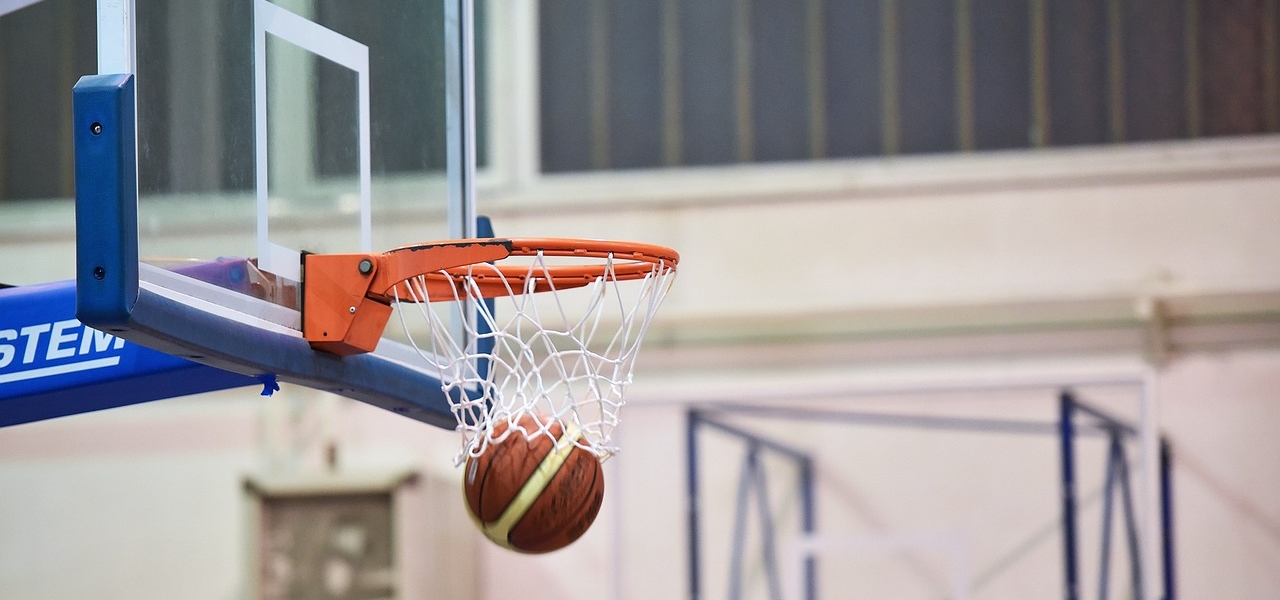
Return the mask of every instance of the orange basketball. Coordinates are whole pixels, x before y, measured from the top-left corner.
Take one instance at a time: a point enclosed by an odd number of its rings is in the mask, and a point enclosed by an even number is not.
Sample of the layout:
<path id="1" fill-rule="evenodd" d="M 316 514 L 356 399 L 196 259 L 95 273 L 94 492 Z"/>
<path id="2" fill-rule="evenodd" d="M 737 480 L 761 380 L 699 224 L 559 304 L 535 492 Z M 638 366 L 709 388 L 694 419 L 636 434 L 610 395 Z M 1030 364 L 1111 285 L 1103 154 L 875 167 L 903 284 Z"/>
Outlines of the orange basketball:
<path id="1" fill-rule="evenodd" d="M 602 503 L 604 484 L 601 462 L 594 454 L 576 445 L 564 433 L 560 424 L 544 418 L 549 435 L 538 432 L 538 421 L 527 415 L 520 418 L 519 425 L 532 434 L 528 441 L 519 429 L 499 443 L 491 443 L 481 455 L 467 458 L 464 471 L 464 494 L 469 511 L 477 525 L 488 538 L 499 545 L 522 553 L 546 553 L 565 547 L 579 538 L 596 518 Z M 494 438 L 499 437 L 508 427 L 504 421 L 494 428 Z"/>

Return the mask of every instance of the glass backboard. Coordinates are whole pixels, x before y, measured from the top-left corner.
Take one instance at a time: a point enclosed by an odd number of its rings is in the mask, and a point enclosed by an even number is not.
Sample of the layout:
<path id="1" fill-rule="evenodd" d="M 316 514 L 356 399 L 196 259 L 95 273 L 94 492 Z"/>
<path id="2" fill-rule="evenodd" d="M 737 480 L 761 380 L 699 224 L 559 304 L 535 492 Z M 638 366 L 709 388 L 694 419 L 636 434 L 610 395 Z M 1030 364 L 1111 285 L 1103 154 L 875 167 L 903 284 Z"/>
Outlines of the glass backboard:
<path id="1" fill-rule="evenodd" d="M 83 79 L 76 89 L 77 233 L 81 319 L 143 344 L 209 364 L 260 377 L 269 386 L 276 378 L 334 391 L 446 427 L 454 427 L 435 372 L 410 347 L 395 341 L 395 325 L 372 354 L 340 358 L 310 349 L 300 335 L 305 253 L 377 252 L 424 241 L 475 236 L 471 183 L 474 174 L 472 12 L 470 0 L 389 0 L 370 3 L 333 0 L 98 1 L 98 76 Z"/>

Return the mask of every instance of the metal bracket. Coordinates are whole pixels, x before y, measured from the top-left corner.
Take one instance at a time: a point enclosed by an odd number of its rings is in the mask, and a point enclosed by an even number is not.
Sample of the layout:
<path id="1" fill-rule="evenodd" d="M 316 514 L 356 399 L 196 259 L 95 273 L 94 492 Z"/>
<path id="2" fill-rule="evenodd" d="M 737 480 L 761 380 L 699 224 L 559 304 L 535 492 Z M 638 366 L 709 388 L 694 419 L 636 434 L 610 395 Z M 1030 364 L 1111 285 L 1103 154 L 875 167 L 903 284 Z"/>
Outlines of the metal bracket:
<path id="1" fill-rule="evenodd" d="M 401 247 L 381 254 L 308 254 L 304 256 L 303 335 L 313 348 L 343 356 L 374 351 L 391 315 L 391 303 L 425 301 L 404 285 L 405 281 L 418 275 L 438 272 L 447 269 L 506 258 L 511 252 L 511 242 L 504 239 L 476 239 Z M 453 298 L 451 278 L 428 282 L 428 298 Z"/>

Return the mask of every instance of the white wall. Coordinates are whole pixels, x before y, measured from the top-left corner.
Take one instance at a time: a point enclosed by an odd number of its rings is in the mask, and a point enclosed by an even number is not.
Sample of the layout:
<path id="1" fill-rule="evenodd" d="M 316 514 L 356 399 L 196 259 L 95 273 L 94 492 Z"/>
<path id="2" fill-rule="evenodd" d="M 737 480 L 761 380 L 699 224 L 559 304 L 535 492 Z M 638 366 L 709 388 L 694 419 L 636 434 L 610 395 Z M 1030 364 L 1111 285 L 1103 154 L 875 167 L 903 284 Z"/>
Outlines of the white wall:
<path id="1" fill-rule="evenodd" d="M 852 376 L 908 380 L 995 366 L 1053 369 L 1083 361 L 1157 359 L 1161 425 L 1182 453 L 1176 476 L 1180 580 L 1184 597 L 1269 598 L 1280 583 L 1277 443 L 1272 431 L 1280 386 L 1280 235 L 1280 140 L 1262 138 L 1113 149 L 886 160 L 549 178 L 530 184 L 499 176 L 485 189 L 481 210 L 493 216 L 500 234 L 624 238 L 667 244 L 683 253 L 682 272 L 639 367 L 633 405 L 624 415 L 624 453 L 609 465 L 609 502 L 592 532 L 572 549 L 540 559 L 511 555 L 480 545 L 479 597 L 507 597 L 514 586 L 527 598 L 681 598 L 686 585 L 683 420 L 685 403 L 730 397 L 745 390 L 804 390 Z M 270 461 L 255 389 L 146 405 L 0 430 L 0 591 L 22 598 L 240 598 L 246 584 L 241 477 Z M 904 474 L 871 446 L 848 451 L 848 463 L 883 465 L 855 478 L 889 531 L 920 527 L 886 508 L 908 501 L 886 490 L 946 487 L 958 497 L 982 497 L 992 484 L 1025 486 L 1028 494 L 1051 496 L 1052 467 L 1042 467 L 1048 450 L 1001 456 L 1036 477 L 1009 483 L 990 473 L 930 473 L 928 453 L 940 450 L 927 432 L 860 433 L 893 442 L 913 468 Z M 350 469 L 409 465 L 450 478 L 453 436 L 365 407 L 342 404 L 337 435 Z M 22 283 L 70 277 L 69 223 L 38 234 L 0 238 L 5 280 Z M 1026 580 L 993 582 L 974 597 L 1009 598 L 1054 594 L 1058 585 L 1052 543 L 1029 559 L 1039 565 Z M 986 529 L 995 541 L 975 559 L 974 568 L 1054 513 L 1051 509 Z M 973 399 L 956 401 L 971 414 L 1006 414 L 1000 407 Z M 867 591 L 871 597 L 912 597 L 888 588 Z M 934 594 L 935 583 L 910 583 Z"/>
<path id="2" fill-rule="evenodd" d="M 259 465 L 255 453 L 256 423 L 243 401 L 222 395 L 223 407 L 211 406 L 212 400 L 178 400 L 166 405 L 138 406 L 8 428 L 0 432 L 0 575 L 4 598 L 151 597 L 234 598 L 243 597 L 245 532 L 238 524 L 242 518 L 241 475 Z"/>
<path id="3" fill-rule="evenodd" d="M 685 584 L 683 403 L 741 398 L 782 403 L 847 377 L 926 382 L 948 373 L 1006 368 L 1054 371 L 1089 361 L 1149 364 L 1154 369 L 1161 428 L 1187 462 L 1175 472 L 1179 583 L 1184 597 L 1266 598 L 1275 590 L 1280 515 L 1273 506 L 1280 478 L 1261 462 L 1277 453 L 1275 437 L 1245 425 L 1270 423 L 1280 370 L 1280 236 L 1280 175 L 1276 139 L 1201 142 L 1112 149 L 778 166 L 761 169 L 727 168 L 543 181 L 543 187 L 502 189 L 486 206 L 502 235 L 561 235 L 636 239 L 669 244 L 682 251 L 681 275 L 647 346 L 626 418 L 627 449 L 617 460 L 624 488 L 618 537 L 613 541 L 621 598 L 680 597 Z M 855 473 L 872 506 L 893 507 L 910 499 L 884 490 L 932 489 L 961 498 L 981 498 L 995 485 L 1048 502 L 1000 525 L 973 530 L 995 542 L 978 541 L 971 566 L 978 573 L 1025 534 L 1057 518 L 1055 447 L 1001 453 L 1017 472 L 1034 474 L 1005 481 L 971 461 L 965 474 L 921 468 L 938 449 L 934 433 L 849 431 L 848 436 L 892 436 L 899 458 L 864 448 L 841 457 L 851 463 L 912 464 L 908 473 L 892 469 Z M 975 598 L 1008 598 L 1055 594 L 1061 580 L 1060 537 L 1027 552 L 1033 567 L 975 588 Z M 1086 590 L 1096 587 L 1097 534 L 1081 534 Z M 961 399 L 960 411 L 996 419 L 1019 410 Z M 1131 392 L 1128 406 L 1104 394 L 1102 405 L 1136 420 L 1139 413 Z M 907 587 L 868 589 L 868 597 L 914 597 Z M 887 531 L 920 529 L 922 523 L 887 518 Z M 937 582 L 913 582 L 922 597 L 939 597 Z M 1097 509 L 1082 513 L 1082 527 L 1097 527 Z M 599 540 L 582 557 L 608 547 Z"/>
<path id="4" fill-rule="evenodd" d="M 1062 541 L 1056 529 L 1059 518 L 1059 456 L 1056 436 L 962 432 L 737 418 L 744 427 L 812 452 L 818 461 L 818 524 L 823 535 L 866 542 L 904 536 L 959 536 L 965 543 L 973 598 L 1055 597 L 1062 578 Z M 1274 464 L 1280 441 L 1265 430 L 1273 423 L 1280 380 L 1280 352 L 1273 348 L 1186 354 L 1171 362 L 1158 376 L 1162 431 L 1175 450 L 1174 503 L 1177 566 L 1181 597 L 1267 598 L 1274 594 L 1280 549 L 1275 531 L 1280 515 L 1273 500 L 1280 480 Z M 623 486 L 648 492 L 626 496 L 621 514 L 629 533 L 615 541 L 626 562 L 621 576 L 628 591 L 621 598 L 685 597 L 685 541 L 683 535 L 650 535 L 653 531 L 682 532 L 686 516 L 684 497 L 684 411 L 678 386 L 640 384 L 627 414 L 626 451 L 617 458 Z M 725 382 L 717 394 L 713 386 L 700 389 L 709 400 L 741 399 L 787 407 L 810 405 L 853 411 L 1055 422 L 1056 389 L 1045 388 L 897 395 L 853 393 L 898 379 L 894 377 L 831 377 L 825 394 L 792 377 L 794 396 L 785 394 L 787 376 L 743 378 L 758 385 Z M 907 553 L 834 554 L 820 564 L 827 597 L 945 598 L 950 564 L 936 544 Z M 728 528 L 741 449 L 705 441 L 704 451 L 719 457 L 720 463 L 704 463 L 704 493 L 721 499 L 720 508 L 706 507 L 705 590 L 723 590 L 727 584 Z M 1096 594 L 1103 440 L 1083 436 L 1078 443 L 1080 566 L 1087 598 Z M 1136 412 L 1134 388 L 1080 386 L 1080 397 L 1122 416 Z M 1113 595 L 1124 596 L 1126 572 L 1115 566 L 1112 573 Z M 1033 360 L 1021 364 L 1052 369 L 1058 360 Z M 919 379 L 926 388 L 934 373 L 922 366 Z M 1113 539 L 1112 553 L 1124 553 L 1123 537 Z M 1137 461 L 1137 448 L 1129 444 L 1130 459 Z"/>

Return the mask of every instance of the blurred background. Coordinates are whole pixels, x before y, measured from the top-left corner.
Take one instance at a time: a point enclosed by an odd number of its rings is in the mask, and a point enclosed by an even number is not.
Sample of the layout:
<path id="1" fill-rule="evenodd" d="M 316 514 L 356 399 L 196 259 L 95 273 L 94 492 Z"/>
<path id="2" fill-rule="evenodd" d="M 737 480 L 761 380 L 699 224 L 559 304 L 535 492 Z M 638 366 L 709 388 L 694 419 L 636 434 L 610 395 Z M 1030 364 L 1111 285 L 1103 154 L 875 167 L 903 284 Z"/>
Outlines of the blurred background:
<path id="1" fill-rule="evenodd" d="M 497 234 L 629 239 L 672 246 L 683 255 L 677 284 L 650 330 L 619 432 L 622 452 L 606 464 L 606 504 L 594 528 L 573 547 L 540 558 L 511 554 L 487 543 L 465 516 L 455 467 L 456 435 L 350 400 L 292 385 L 268 399 L 249 388 L 173 399 L 0 429 L 0 598 L 692 598 L 1068 598 L 1069 538 L 1076 542 L 1079 597 L 1274 599 L 1280 574 L 1280 142 L 1280 7 L 1265 0 L 477 0 L 479 212 L 492 217 Z M 96 72 L 95 3 L 89 0 L 0 1 L 0 283 L 24 285 L 72 278 L 75 253 L 70 89 L 79 76 Z M 186 48 L 216 48 L 200 26 L 219 12 L 177 2 L 137 1 L 163 11 L 172 28 L 145 40 L 170 62 L 153 67 L 177 79 L 217 67 Z M 216 209 L 200 192 L 252 189 L 252 167 L 210 153 L 188 180 L 190 215 Z M 215 147 L 244 134 L 198 106 L 210 90 L 193 86 L 166 109 Z M 414 155 L 388 153 L 374 168 L 412 179 L 439 167 L 438 155 Z M 1074 524 L 1063 526 L 1063 440 L 1075 443 Z M 1170 521 L 1162 525 L 1157 434 L 1170 451 Z M 1064 395 L 1113 419 L 1068 413 L 1077 435 L 1062 437 Z M 184 142 L 174 135 L 172 148 L 152 148 L 158 166 Z M 382 98 L 390 112 L 422 99 Z M 162 187 L 175 164 L 140 184 Z M 204 79 L 213 87 L 244 84 L 229 76 Z M 439 115 L 406 130 L 442 128 Z M 312 11 L 344 2 L 299 0 Z"/>

